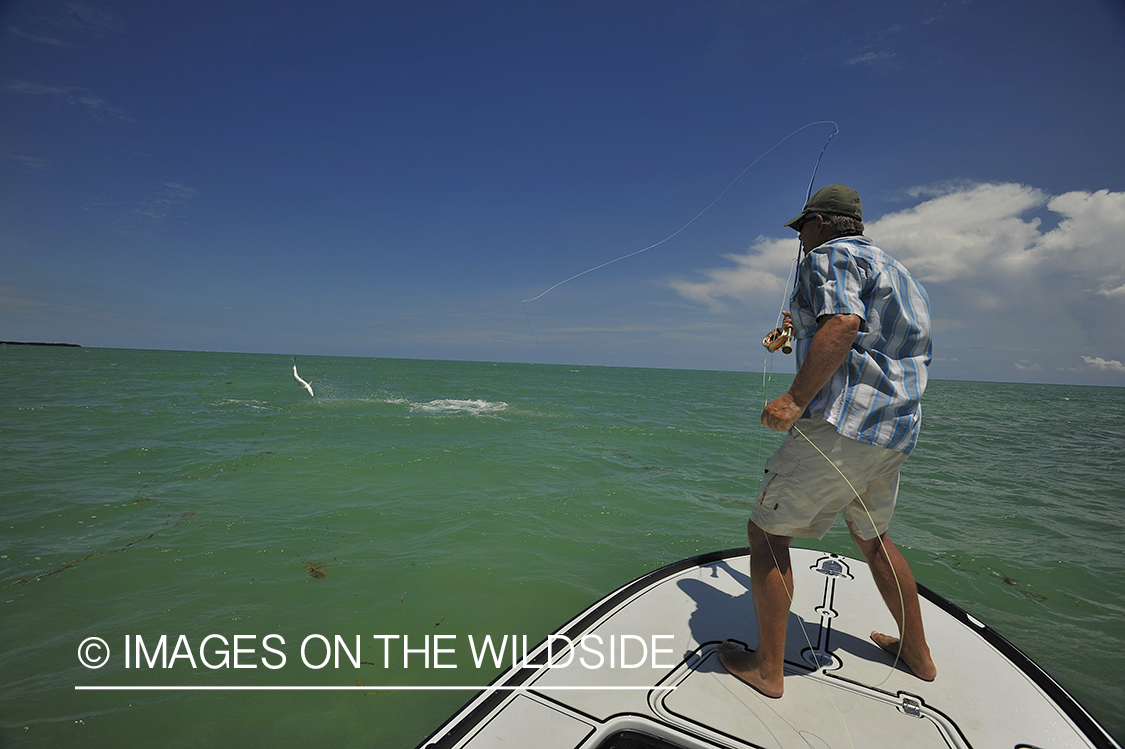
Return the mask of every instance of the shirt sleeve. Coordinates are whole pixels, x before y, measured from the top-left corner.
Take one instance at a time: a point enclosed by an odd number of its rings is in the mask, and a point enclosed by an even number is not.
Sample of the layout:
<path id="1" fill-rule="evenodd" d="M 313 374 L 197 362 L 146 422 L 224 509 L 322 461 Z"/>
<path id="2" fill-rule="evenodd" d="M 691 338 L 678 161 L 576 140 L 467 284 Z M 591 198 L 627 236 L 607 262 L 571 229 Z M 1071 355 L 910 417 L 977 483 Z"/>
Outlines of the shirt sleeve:
<path id="1" fill-rule="evenodd" d="M 869 275 L 866 269 L 848 249 L 846 245 L 829 243 L 810 252 L 801 271 L 808 274 L 805 286 L 808 304 L 815 318 L 825 315 L 842 314 L 855 314 L 866 320 L 867 310 L 862 298 Z"/>

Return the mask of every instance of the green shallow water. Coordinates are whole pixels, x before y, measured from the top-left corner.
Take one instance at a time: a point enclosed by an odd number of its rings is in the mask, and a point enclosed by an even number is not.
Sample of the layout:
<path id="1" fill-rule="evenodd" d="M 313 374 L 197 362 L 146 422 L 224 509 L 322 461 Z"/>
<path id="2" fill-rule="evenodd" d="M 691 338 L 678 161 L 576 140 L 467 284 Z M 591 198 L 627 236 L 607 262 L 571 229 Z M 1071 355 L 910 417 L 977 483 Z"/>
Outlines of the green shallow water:
<path id="1" fill-rule="evenodd" d="M 756 424 L 764 396 L 762 374 L 306 357 L 297 362 L 317 393 L 312 399 L 294 382 L 289 356 L 0 346 L 0 452 L 5 478 L 0 487 L 0 637 L 0 747 L 247 746 L 413 747 L 472 695 L 467 692 L 397 692 L 378 686 L 485 684 L 498 669 L 474 667 L 464 648 L 445 658 L 458 668 L 426 668 L 417 654 L 405 670 L 398 656 L 385 668 L 374 634 L 411 638 L 519 634 L 534 643 L 602 595 L 658 566 L 702 552 L 739 546 L 764 461 L 781 438 Z M 1125 389 L 937 381 L 927 391 L 922 441 L 906 468 L 892 533 L 923 583 L 991 625 L 1040 663 L 1116 736 L 1123 736 L 1125 609 Z M 365 685 L 371 689 L 342 692 L 80 692 L 75 685 Z M 301 640 L 317 635 L 364 640 L 361 666 L 309 668 L 300 661 Z M 182 654 L 169 668 L 124 668 L 125 636 L 154 644 L 166 634 L 169 655 L 182 634 L 197 668 Z M 200 664 L 200 644 L 209 635 L 244 638 L 240 669 Z M 78 644 L 95 635 L 110 645 L 110 663 L 96 670 L 79 664 Z M 285 666 L 269 669 L 262 640 L 271 633 L 284 637 Z M 840 523 L 818 547 L 855 554 Z M 788 378 L 776 376 L 764 390 L 779 394 Z M 218 640 L 206 657 L 220 662 Z"/>

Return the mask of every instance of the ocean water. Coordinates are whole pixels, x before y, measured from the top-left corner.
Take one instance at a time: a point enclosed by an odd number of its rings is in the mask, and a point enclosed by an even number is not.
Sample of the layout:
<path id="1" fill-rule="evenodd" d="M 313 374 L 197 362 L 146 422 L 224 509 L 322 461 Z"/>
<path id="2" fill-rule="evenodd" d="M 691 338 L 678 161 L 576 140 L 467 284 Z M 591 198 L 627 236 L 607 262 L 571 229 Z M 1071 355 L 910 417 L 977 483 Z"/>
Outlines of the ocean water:
<path id="1" fill-rule="evenodd" d="M 379 687 L 482 685 L 499 672 L 490 662 L 477 669 L 464 652 L 437 653 L 449 637 L 525 635 L 531 645 L 603 595 L 654 568 L 698 553 L 739 546 L 764 462 L 781 438 L 756 424 L 764 398 L 784 391 L 789 377 L 736 373 L 311 357 L 296 360 L 317 395 L 311 397 L 294 381 L 290 356 L 0 346 L 0 747 L 413 747 L 472 696 L 471 691 L 393 690 Z M 937 381 L 927 391 L 922 440 L 906 468 L 892 532 L 920 581 L 991 625 L 1044 667 L 1120 740 L 1125 734 L 1125 389 Z M 83 691 L 75 686 L 356 687 L 348 690 L 197 691 L 167 690 Z M 855 555 L 840 522 L 817 547 Z"/>

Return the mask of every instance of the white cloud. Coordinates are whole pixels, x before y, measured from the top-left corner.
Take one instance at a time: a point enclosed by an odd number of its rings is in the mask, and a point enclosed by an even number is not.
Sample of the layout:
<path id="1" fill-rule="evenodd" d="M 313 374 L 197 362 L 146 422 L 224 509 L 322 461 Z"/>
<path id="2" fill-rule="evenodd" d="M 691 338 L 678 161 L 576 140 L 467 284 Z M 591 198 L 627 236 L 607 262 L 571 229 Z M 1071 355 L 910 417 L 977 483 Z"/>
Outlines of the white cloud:
<path id="1" fill-rule="evenodd" d="M 1125 354 L 1125 330 L 1118 324 L 1125 312 L 1125 257 L 1119 239 L 1125 235 L 1125 192 L 1076 191 L 1054 196 L 1028 185 L 1010 184 L 951 184 L 938 188 L 914 188 L 906 192 L 921 203 L 868 221 L 866 234 L 909 268 L 928 290 L 935 321 L 935 343 L 944 361 L 960 360 L 1002 376 L 1004 371 L 1028 374 L 1056 369 L 1050 362 L 1077 361 L 1085 347 L 1098 346 L 1103 357 L 1084 357 L 1087 372 L 1119 377 Z M 678 279 L 670 284 L 681 296 L 722 313 L 722 301 L 733 299 L 751 306 L 783 301 L 785 280 L 793 265 L 794 240 L 760 237 L 746 254 L 726 256 L 732 266 L 702 270 L 699 279 Z"/>
<path id="2" fill-rule="evenodd" d="M 870 64 L 886 62 L 893 59 L 897 56 L 894 52 L 886 50 L 869 51 L 845 60 L 843 64 L 848 65 Z"/>
<path id="3" fill-rule="evenodd" d="M 934 195 L 917 206 L 883 216 L 868 223 L 866 233 L 903 262 L 924 285 L 967 281 L 979 287 L 988 307 L 1006 301 L 996 295 L 1001 289 L 988 290 L 1001 277 L 1008 280 L 1063 269 L 1085 278 L 1093 290 L 1105 297 L 1125 297 L 1125 256 L 1117 239 L 1125 234 L 1125 194 L 1102 190 L 1095 192 L 1070 192 L 1053 198 L 1032 187 L 1015 184 L 975 184 L 941 190 L 914 188 L 910 193 Z M 793 241 L 759 237 L 747 254 L 726 256 L 736 267 L 703 270 L 706 281 L 676 280 L 671 286 L 688 299 L 713 303 L 724 297 L 743 299 L 749 294 L 779 290 L 793 259 Z M 1063 216 L 1057 227 L 1044 233 L 1039 218 L 1024 218 L 1030 211 L 1043 208 Z"/>
<path id="4" fill-rule="evenodd" d="M 794 264 L 796 246 L 793 239 L 774 239 L 759 237 L 745 254 L 731 254 L 724 257 L 736 264 L 734 268 L 719 268 L 702 271 L 709 279 L 704 281 L 692 281 L 680 278 L 670 282 L 671 287 L 687 299 L 707 304 L 715 308 L 720 306 L 724 298 L 744 300 L 764 295 L 782 302 L 787 278 Z"/>
<path id="5" fill-rule="evenodd" d="M 997 265 L 1018 264 L 1024 252 L 1039 238 L 1039 219 L 1022 220 L 1020 216 L 1046 203 L 1046 195 L 1032 188 L 1014 184 L 981 184 L 938 195 L 912 208 L 886 215 L 867 225 L 867 235 L 878 238 L 880 247 L 894 248 L 892 254 L 910 268 L 912 273 L 925 284 L 945 282 L 983 272 Z"/>
<path id="6" fill-rule="evenodd" d="M 1089 366 L 1100 371 L 1107 372 L 1112 372 L 1121 374 L 1125 374 L 1125 364 L 1117 360 L 1106 360 L 1100 357 L 1096 357 L 1082 356 L 1083 361 Z"/>
<path id="7" fill-rule="evenodd" d="M 1049 261 L 1064 267 L 1070 267 L 1088 277 L 1089 287 L 1104 297 L 1125 297 L 1125 254 L 1121 246 L 1121 237 L 1125 235 L 1125 193 L 1101 190 L 1096 192 L 1069 192 L 1051 199 L 1046 207 L 1064 217 L 1057 227 L 1044 235 L 1032 250 L 1041 263 Z"/>

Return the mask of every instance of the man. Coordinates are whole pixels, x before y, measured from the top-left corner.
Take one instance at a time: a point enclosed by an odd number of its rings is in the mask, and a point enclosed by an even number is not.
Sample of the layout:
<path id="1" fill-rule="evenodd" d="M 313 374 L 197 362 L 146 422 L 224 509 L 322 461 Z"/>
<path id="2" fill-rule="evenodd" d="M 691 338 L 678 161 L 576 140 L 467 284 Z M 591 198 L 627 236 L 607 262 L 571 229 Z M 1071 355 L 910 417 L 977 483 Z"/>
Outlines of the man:
<path id="1" fill-rule="evenodd" d="M 928 302 L 925 292 L 904 267 L 863 237 L 862 210 L 858 193 L 840 183 L 820 189 L 788 225 L 799 232 L 803 253 L 788 315 L 795 331 L 798 371 L 788 392 L 766 405 L 760 423 L 789 435 L 777 453 L 767 461 L 765 478 L 748 526 L 751 555 L 751 585 L 759 626 L 758 648 L 750 652 L 728 641 L 719 646 L 719 658 L 728 671 L 768 697 L 782 697 L 785 635 L 794 584 L 788 547 L 794 537 L 823 537 L 842 509 L 853 539 L 868 563 L 879 590 L 899 627 L 898 638 L 872 631 L 872 641 L 898 657 L 921 679 L 933 681 L 937 673 L 925 639 L 915 581 L 909 566 L 886 533 L 897 496 L 899 469 L 917 442 L 921 416 L 920 401 L 926 382 L 931 352 Z"/>

